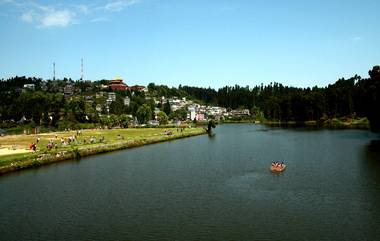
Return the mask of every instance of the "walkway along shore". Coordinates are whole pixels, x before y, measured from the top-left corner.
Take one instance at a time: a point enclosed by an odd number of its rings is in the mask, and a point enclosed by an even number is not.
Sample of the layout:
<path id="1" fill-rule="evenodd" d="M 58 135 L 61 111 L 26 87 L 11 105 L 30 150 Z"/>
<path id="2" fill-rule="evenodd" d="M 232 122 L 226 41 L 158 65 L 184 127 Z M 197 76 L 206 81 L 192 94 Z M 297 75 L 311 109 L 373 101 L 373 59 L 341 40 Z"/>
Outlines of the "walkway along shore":
<path id="1" fill-rule="evenodd" d="M 103 143 L 100 142 L 95 144 L 69 146 L 66 148 L 61 148 L 49 151 L 45 150 L 38 151 L 33 153 L 29 152 L 25 155 L 17 155 L 17 157 L 13 158 L 9 161 L 3 161 L 1 159 L 5 157 L 0 156 L 0 171 L 0 175 L 7 173 L 29 168 L 32 168 L 66 160 L 72 160 L 79 159 L 82 157 L 108 152 L 130 148 L 178 139 L 205 134 L 207 132 L 202 128 L 195 128 L 187 129 L 184 131 L 177 131 L 173 128 L 164 133 L 164 129 L 159 129 L 160 134 L 154 134 L 146 136 L 141 135 L 131 139 L 119 139 L 116 141 L 109 143 L 106 141 Z M 138 132 L 138 128 L 133 131 Z M 6 157 L 8 158 L 13 156 L 11 155 Z M 147 129 L 141 129 L 142 131 Z M 122 136 L 118 134 L 119 137 Z M 0 143 L 1 145 L 1 138 Z"/>

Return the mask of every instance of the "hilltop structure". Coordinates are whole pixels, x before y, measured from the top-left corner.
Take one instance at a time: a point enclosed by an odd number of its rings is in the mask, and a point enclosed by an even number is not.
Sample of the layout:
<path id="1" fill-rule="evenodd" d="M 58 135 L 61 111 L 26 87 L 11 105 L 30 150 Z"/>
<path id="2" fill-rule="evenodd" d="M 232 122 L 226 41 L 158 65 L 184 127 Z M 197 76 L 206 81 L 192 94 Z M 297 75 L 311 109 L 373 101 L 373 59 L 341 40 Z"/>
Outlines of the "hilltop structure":
<path id="1" fill-rule="evenodd" d="M 129 87 L 127 85 L 123 83 L 123 81 L 120 77 L 116 77 L 115 79 L 110 82 L 109 86 L 112 91 L 119 90 L 125 90 Z"/>

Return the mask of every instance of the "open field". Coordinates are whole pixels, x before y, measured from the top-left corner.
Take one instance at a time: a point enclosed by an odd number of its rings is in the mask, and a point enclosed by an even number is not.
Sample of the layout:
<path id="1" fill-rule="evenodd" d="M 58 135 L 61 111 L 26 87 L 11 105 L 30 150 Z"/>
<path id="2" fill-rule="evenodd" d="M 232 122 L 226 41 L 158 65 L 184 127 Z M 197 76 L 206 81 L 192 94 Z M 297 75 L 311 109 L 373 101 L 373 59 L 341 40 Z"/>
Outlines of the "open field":
<path id="1" fill-rule="evenodd" d="M 80 134 L 76 131 L 46 133 L 35 135 L 13 135 L 0 137 L 0 173 L 3 173 L 29 167 L 37 166 L 52 162 L 63 160 L 78 158 L 84 156 L 148 144 L 197 135 L 206 133 L 203 128 L 132 128 L 127 129 L 95 130 L 82 130 Z M 28 145 L 36 143 L 36 151 L 30 150 Z M 54 143 L 53 148 L 50 149 L 47 147 L 49 143 Z M 74 140 L 73 142 L 69 140 L 70 136 Z"/>

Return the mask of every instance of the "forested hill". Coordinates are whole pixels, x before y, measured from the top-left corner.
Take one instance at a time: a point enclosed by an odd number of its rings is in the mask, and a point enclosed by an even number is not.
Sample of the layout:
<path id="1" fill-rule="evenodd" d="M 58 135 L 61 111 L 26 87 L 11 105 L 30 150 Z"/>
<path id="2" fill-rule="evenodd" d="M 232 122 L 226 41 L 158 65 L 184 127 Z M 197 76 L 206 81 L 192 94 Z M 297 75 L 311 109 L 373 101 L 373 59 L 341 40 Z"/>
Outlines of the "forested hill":
<path id="1" fill-rule="evenodd" d="M 318 120 L 324 117 L 328 118 L 350 116 L 355 116 L 368 117 L 371 123 L 371 127 L 376 131 L 380 131 L 380 122 L 379 113 L 380 105 L 379 101 L 380 95 L 380 66 L 375 66 L 369 72 L 370 78 L 363 79 L 359 76 L 355 75 L 354 77 L 347 79 L 342 78 L 326 87 L 300 88 L 289 87 L 278 83 L 272 83 L 266 86 L 262 85 L 251 88 L 236 85 L 232 87 L 227 86 L 219 89 L 180 86 L 179 90 L 184 91 L 194 98 L 198 99 L 207 104 L 211 104 L 233 109 L 240 108 L 248 108 L 253 112 L 262 111 L 267 119 L 287 121 L 297 121 Z"/>
<path id="2" fill-rule="evenodd" d="M 253 116 L 259 114 L 269 120 L 294 121 L 300 121 L 317 120 L 338 117 L 368 117 L 373 131 L 380 131 L 380 66 L 374 66 L 369 72 L 369 78 L 364 79 L 357 75 L 348 79 L 340 79 L 327 87 L 297 88 L 275 83 L 253 87 L 229 86 L 218 89 L 183 86 L 170 88 L 164 85 L 156 85 L 152 82 L 148 86 L 148 92 L 133 93 L 126 91 L 116 91 L 116 99 L 109 107 L 109 114 L 121 115 L 126 114 L 137 115 L 139 107 L 145 104 L 149 106 L 152 112 L 158 107 L 165 112 L 163 105 L 156 105 L 152 98 L 159 99 L 163 96 L 168 97 L 189 97 L 197 102 L 234 109 L 248 108 Z M 33 119 L 37 124 L 42 119 L 52 115 L 53 119 L 49 125 L 57 125 L 58 121 L 67 120 L 74 122 L 97 122 L 99 118 L 95 109 L 100 104 L 104 107 L 105 98 L 94 99 L 94 94 L 104 90 L 102 86 L 107 86 L 109 80 L 91 81 L 74 81 L 70 79 L 56 80 L 43 80 L 38 78 L 15 77 L 0 81 L 0 121 L 19 120 L 23 117 L 27 119 Z M 75 98 L 64 98 L 63 91 L 69 84 L 75 88 Z M 185 109 L 168 117 L 183 119 L 187 116 Z M 21 91 L 25 84 L 33 84 L 33 91 Z M 130 99 L 130 106 L 124 106 L 122 98 L 129 95 Z M 92 98 L 92 104 L 85 98 Z M 103 115 L 106 108 L 102 108 Z"/>

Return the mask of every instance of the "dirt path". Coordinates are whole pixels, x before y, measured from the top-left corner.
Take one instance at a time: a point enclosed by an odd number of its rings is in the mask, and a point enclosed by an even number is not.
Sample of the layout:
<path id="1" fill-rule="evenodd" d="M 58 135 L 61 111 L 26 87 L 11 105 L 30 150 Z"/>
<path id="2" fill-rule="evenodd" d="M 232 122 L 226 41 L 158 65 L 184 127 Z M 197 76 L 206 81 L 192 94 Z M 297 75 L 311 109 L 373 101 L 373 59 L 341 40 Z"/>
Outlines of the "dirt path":
<path id="1" fill-rule="evenodd" d="M 11 155 L 15 154 L 26 153 L 30 152 L 30 150 L 22 149 L 23 148 L 19 149 L 14 150 L 10 148 L 12 147 L 2 147 L 4 148 L 0 148 L 0 156 Z"/>

